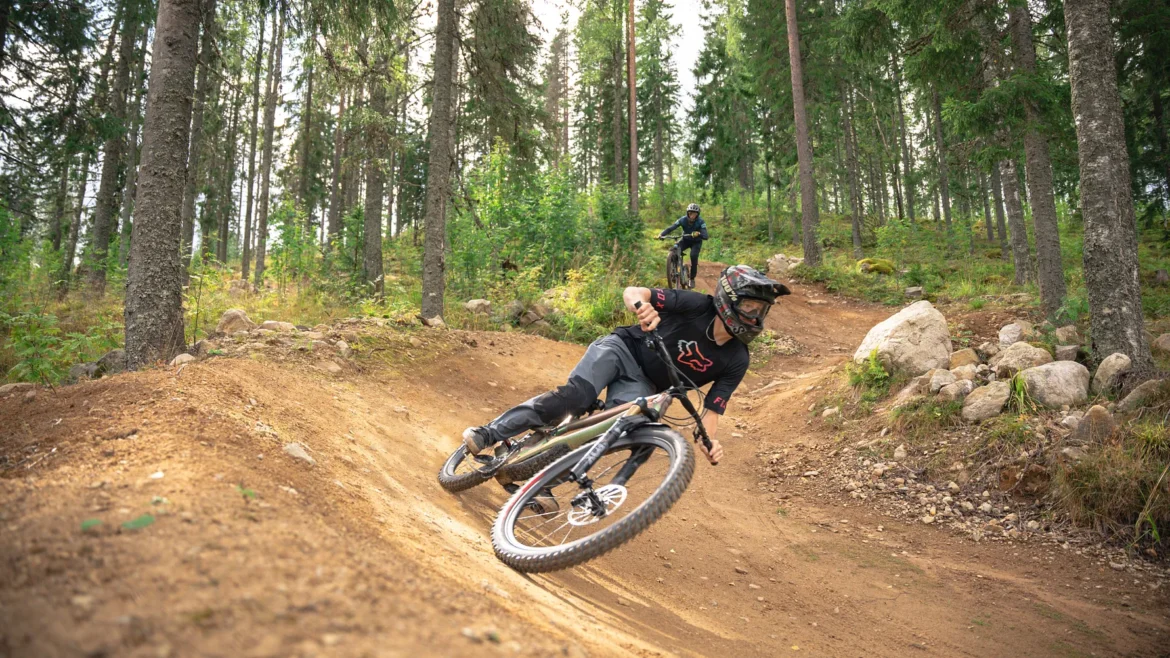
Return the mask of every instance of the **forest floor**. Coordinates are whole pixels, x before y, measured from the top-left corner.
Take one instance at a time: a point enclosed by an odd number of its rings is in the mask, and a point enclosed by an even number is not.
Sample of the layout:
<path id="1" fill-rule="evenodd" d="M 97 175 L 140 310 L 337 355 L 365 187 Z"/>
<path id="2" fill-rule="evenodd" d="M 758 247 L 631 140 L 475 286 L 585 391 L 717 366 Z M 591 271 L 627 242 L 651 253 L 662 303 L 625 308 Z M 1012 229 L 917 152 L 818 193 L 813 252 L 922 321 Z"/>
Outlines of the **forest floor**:
<path id="1" fill-rule="evenodd" d="M 37 656 L 797 655 L 856 656 L 1160 656 L 1170 647 L 1169 593 L 1076 554 L 1054 554 L 1051 545 L 1025 542 L 978 543 L 940 528 L 896 521 L 850 499 L 825 479 L 805 478 L 778 497 L 761 479 L 761 454 L 820 446 L 839 438 L 807 412 L 820 383 L 891 310 L 829 295 L 803 285 L 768 320 L 803 347 L 797 356 L 777 356 L 748 376 L 721 429 L 728 457 L 716 468 L 700 462 L 689 490 L 667 516 L 629 544 L 580 568 L 547 575 L 523 576 L 495 560 L 487 534 L 504 494 L 493 482 L 458 497 L 442 491 L 434 476 L 462 429 L 561 382 L 584 348 L 524 334 L 404 329 L 362 323 L 359 356 L 336 366 L 302 350 L 272 348 L 0 399 L 0 657 Z M 303 444 L 315 464 L 285 454 L 289 442 Z M 699 288 L 709 290 L 717 268 L 705 264 Z M 779 379 L 766 397 L 747 394 Z"/>

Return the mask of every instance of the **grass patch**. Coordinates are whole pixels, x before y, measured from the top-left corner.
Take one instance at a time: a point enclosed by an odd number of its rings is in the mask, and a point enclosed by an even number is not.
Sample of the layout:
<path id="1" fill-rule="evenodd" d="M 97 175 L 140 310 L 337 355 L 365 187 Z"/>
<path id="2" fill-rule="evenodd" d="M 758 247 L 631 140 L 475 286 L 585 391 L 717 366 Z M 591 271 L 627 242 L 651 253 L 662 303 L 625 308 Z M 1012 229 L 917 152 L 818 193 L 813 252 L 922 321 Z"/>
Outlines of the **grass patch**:
<path id="1" fill-rule="evenodd" d="M 895 429 L 912 442 L 917 443 L 937 435 L 940 431 L 960 425 L 962 421 L 961 417 L 962 401 L 940 401 L 936 398 L 920 398 L 892 411 Z"/>
<path id="2" fill-rule="evenodd" d="M 891 386 L 891 376 L 879 361 L 876 348 L 869 355 L 863 364 L 858 364 L 852 361 L 848 363 L 846 370 L 849 385 L 859 392 L 861 404 L 871 404 L 887 396 Z"/>
<path id="3" fill-rule="evenodd" d="M 1069 463 L 1057 469 L 1054 482 L 1058 505 L 1076 523 L 1094 528 L 1104 533 L 1128 538 L 1136 542 L 1164 544 L 1166 530 L 1170 525 L 1170 430 L 1163 423 L 1146 421 L 1124 429 L 1120 440 L 1095 447 L 1080 461 Z"/>

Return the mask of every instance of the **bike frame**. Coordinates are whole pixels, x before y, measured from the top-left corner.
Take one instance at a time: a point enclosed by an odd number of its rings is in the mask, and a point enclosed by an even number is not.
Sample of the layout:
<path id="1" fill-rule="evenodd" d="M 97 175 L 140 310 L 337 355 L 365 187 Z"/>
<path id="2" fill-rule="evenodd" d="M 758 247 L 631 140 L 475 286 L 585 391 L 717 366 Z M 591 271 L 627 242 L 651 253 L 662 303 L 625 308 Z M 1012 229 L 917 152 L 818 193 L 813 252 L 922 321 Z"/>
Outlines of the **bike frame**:
<path id="1" fill-rule="evenodd" d="M 555 428 L 548 433 L 549 439 L 534 446 L 521 448 L 511 458 L 515 461 L 525 460 L 562 445 L 566 446 L 571 451 L 601 436 L 610 429 L 624 416 L 642 414 L 641 408 L 630 402 L 591 416 Z M 663 415 L 673 400 L 670 390 L 647 398 L 647 407 L 653 410 L 659 416 Z"/>

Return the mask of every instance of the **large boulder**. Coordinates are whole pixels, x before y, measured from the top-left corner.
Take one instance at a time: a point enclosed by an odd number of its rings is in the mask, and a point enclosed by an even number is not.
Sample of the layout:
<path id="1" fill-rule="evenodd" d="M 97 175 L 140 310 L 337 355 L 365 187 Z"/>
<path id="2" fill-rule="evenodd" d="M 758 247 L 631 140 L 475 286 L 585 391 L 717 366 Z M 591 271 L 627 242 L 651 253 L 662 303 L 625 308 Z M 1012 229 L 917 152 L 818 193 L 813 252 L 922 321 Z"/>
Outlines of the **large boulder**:
<path id="1" fill-rule="evenodd" d="M 465 309 L 474 314 L 478 314 L 489 315 L 491 312 L 491 304 L 489 300 L 483 299 L 473 299 L 464 304 Z"/>
<path id="2" fill-rule="evenodd" d="M 854 361 L 863 364 L 872 352 L 876 351 L 878 359 L 887 370 L 914 376 L 925 373 L 932 369 L 949 367 L 952 348 L 949 332 L 945 318 L 929 301 L 922 300 L 908 306 L 871 329 L 854 354 Z"/>
<path id="3" fill-rule="evenodd" d="M 782 253 L 777 253 L 766 261 L 766 273 L 770 276 L 787 276 L 789 269 L 803 263 L 804 258 L 791 258 Z"/>
<path id="4" fill-rule="evenodd" d="M 992 363 L 998 377 L 1002 379 L 1010 378 L 1020 371 L 1049 363 L 1053 361 L 1052 357 L 1047 351 L 1024 342 L 1016 342 L 995 356 Z"/>
<path id="5" fill-rule="evenodd" d="M 1151 344 L 1152 349 L 1155 353 L 1170 354 L 1170 333 L 1164 333 L 1157 337 Z"/>
<path id="6" fill-rule="evenodd" d="M 998 335 L 1000 348 L 1006 348 L 1018 342 L 1029 340 L 1033 333 L 1033 326 L 1028 321 L 1019 320 L 1001 328 Z"/>
<path id="7" fill-rule="evenodd" d="M 1120 376 L 1129 371 L 1132 365 L 1131 359 L 1127 355 L 1120 353 L 1114 353 L 1102 360 L 1093 378 L 1091 390 L 1093 394 L 1100 395 L 1107 394 L 1117 386 Z"/>
<path id="8" fill-rule="evenodd" d="M 969 422 L 978 422 L 998 416 L 1002 411 L 1007 402 L 1010 395 L 1010 387 L 1007 382 L 997 381 L 982 387 L 977 388 L 966 396 L 961 413 L 963 419 Z"/>
<path id="9" fill-rule="evenodd" d="M 1159 396 L 1165 394 L 1170 386 L 1170 380 L 1153 379 L 1136 386 L 1117 406 L 1117 412 L 1131 412 L 1143 407 Z"/>
<path id="10" fill-rule="evenodd" d="M 1077 405 L 1088 401 L 1090 374 L 1086 367 L 1076 362 L 1060 361 L 1021 370 L 1019 374 L 1025 383 L 1028 394 L 1037 403 L 1048 408 L 1059 408 L 1065 405 Z"/>
<path id="11" fill-rule="evenodd" d="M 295 332 L 297 329 L 293 323 L 271 320 L 266 320 L 259 326 L 262 329 L 280 332 Z"/>
<path id="12" fill-rule="evenodd" d="M 971 348 L 967 348 L 955 351 L 951 354 L 949 368 L 953 370 L 962 366 L 971 365 L 978 365 L 981 361 L 975 349 Z"/>
<path id="13" fill-rule="evenodd" d="M 249 319 L 245 311 L 240 309 L 229 309 L 223 313 L 216 328 L 216 332 L 228 335 L 241 331 L 248 331 L 256 328 L 256 324 Z"/>
<path id="14" fill-rule="evenodd" d="M 93 376 L 98 377 L 105 375 L 111 375 L 123 372 L 126 368 L 126 358 L 124 350 L 120 349 L 115 349 L 102 356 L 96 363 L 96 368 Z"/>
<path id="15" fill-rule="evenodd" d="M 998 344 L 993 342 L 982 342 L 976 349 L 977 354 L 985 361 L 987 361 L 998 354 L 1001 350 Z"/>
<path id="16" fill-rule="evenodd" d="M 1116 429 L 1117 425 L 1111 413 L 1104 406 L 1096 405 L 1089 409 L 1079 421 L 1070 438 L 1071 443 L 1082 445 L 1103 442 L 1111 436 Z"/>

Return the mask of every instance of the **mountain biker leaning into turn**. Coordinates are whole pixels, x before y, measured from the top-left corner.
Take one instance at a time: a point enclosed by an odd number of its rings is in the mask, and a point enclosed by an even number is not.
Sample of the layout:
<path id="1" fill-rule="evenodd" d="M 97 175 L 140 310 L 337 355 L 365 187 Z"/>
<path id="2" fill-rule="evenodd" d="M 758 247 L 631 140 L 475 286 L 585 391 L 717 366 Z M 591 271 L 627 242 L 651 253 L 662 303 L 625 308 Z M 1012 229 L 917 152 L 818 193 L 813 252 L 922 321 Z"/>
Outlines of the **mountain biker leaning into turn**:
<path id="1" fill-rule="evenodd" d="M 601 390 L 606 389 L 606 408 L 664 391 L 671 386 L 667 369 L 656 352 L 646 346 L 643 333 L 657 328 L 679 370 L 697 386 L 711 383 L 704 402 L 703 423 L 713 445 L 709 452 L 699 445 L 711 463 L 720 461 L 723 451 L 716 437 L 718 419 L 749 367 L 748 343 L 762 331 L 765 318 L 777 298 L 790 293 L 787 287 L 744 265 L 734 265 L 722 271 L 714 295 L 680 290 L 627 287 L 622 295 L 626 307 L 638 317 L 638 324 L 620 327 L 593 342 L 572 371 L 566 384 L 509 409 L 486 425 L 465 429 L 462 439 L 472 454 L 530 429 L 557 424 L 568 417 L 591 410 Z"/>
<path id="2" fill-rule="evenodd" d="M 690 289 L 694 287 L 702 241 L 708 239 L 707 227 L 700 215 L 700 206 L 692 202 L 688 207 L 685 215 L 677 220 L 661 232 L 659 238 L 665 237 L 676 229 L 681 228 L 683 232 L 683 236 L 679 243 L 681 257 L 682 252 L 690 248 L 690 257 L 691 265 L 689 274 L 690 280 Z"/>

